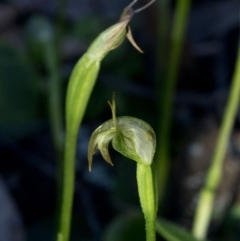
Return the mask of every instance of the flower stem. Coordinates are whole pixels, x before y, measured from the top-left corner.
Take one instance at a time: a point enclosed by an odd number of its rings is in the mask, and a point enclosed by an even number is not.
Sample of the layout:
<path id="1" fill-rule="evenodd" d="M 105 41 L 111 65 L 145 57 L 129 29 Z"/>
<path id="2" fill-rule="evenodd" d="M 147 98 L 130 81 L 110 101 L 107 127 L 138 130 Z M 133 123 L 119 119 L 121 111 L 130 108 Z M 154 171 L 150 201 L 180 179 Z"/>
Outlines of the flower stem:
<path id="1" fill-rule="evenodd" d="M 160 97 L 161 96 L 159 108 L 159 115 L 160 119 L 159 128 L 157 135 L 159 144 L 155 154 L 156 166 L 157 172 L 159 177 L 158 182 L 158 188 L 159 198 L 160 202 L 162 202 L 167 184 L 170 166 L 169 148 L 171 124 L 174 96 L 177 77 L 180 64 L 180 58 L 186 30 L 188 17 L 191 4 L 191 0 L 182 1 L 178 0 L 176 3 L 176 10 L 175 10 L 173 23 L 171 35 L 171 49 L 169 54 L 169 58 L 167 58 L 166 72 L 164 71 L 164 77 L 163 75 L 164 83 L 159 83 L 162 78 L 159 72 L 157 78 L 157 83 L 158 93 L 161 93 Z M 160 62 L 162 59 L 160 55 L 158 58 Z M 166 29 L 164 33 L 167 33 Z M 166 0 L 166 4 L 168 4 Z"/>
<path id="2" fill-rule="evenodd" d="M 193 233 L 197 238 L 201 239 L 205 238 L 210 221 L 215 198 L 216 190 L 221 180 L 222 176 L 222 166 L 225 156 L 229 139 L 237 113 L 238 108 L 240 99 L 240 44 L 239 46 L 238 53 L 235 70 L 230 91 L 229 97 L 220 130 L 219 136 L 217 140 L 216 147 L 211 166 L 207 174 L 206 182 L 201 191 L 198 205 L 194 220 L 193 229 Z"/>
<path id="3" fill-rule="evenodd" d="M 142 164 L 137 163 L 137 177 L 138 189 L 142 210 L 144 214 L 146 227 L 146 241 L 155 241 L 156 239 L 156 221 L 157 207 L 157 203 L 156 184 L 154 175 L 153 175 L 151 166 L 146 166 Z"/>

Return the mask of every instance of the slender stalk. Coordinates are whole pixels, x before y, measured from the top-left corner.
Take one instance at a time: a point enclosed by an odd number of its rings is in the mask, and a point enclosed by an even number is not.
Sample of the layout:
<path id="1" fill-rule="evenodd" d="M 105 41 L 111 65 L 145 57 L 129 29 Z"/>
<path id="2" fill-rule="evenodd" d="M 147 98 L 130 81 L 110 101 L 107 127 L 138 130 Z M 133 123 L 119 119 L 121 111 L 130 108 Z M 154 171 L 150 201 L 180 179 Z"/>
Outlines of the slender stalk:
<path id="1" fill-rule="evenodd" d="M 45 43 L 45 56 L 46 64 L 49 74 L 49 84 L 50 82 L 49 89 L 49 111 L 53 141 L 57 152 L 58 169 L 62 170 L 61 165 L 64 141 L 63 140 L 63 121 L 62 100 L 62 95 L 61 80 L 60 71 L 61 53 L 60 55 L 61 45 L 60 46 L 64 26 L 66 14 L 65 15 L 67 0 L 61 0 L 57 2 L 59 3 L 56 24 L 56 30 L 54 36 Z M 60 183 L 57 185 L 61 185 Z"/>
<path id="2" fill-rule="evenodd" d="M 159 0 L 159 5 L 158 12 L 159 12 L 158 16 L 158 20 L 159 26 L 157 34 L 158 34 L 157 38 L 159 43 L 160 43 L 157 47 L 158 52 L 156 58 L 157 56 L 157 63 L 156 74 L 158 82 L 164 78 L 167 64 L 168 62 L 167 60 L 169 56 L 167 56 L 168 52 L 167 53 L 168 47 L 169 34 L 170 24 L 170 1 L 168 0 L 161 0 L 160 2 Z M 161 89 L 160 83 L 158 83 L 159 85 L 159 89 Z"/>
<path id="3" fill-rule="evenodd" d="M 56 23 L 56 29 L 54 37 L 49 43 L 46 47 L 46 61 L 50 77 L 50 84 L 49 103 L 50 117 L 52 134 L 54 143 L 57 153 L 58 171 L 62 173 L 62 164 L 61 166 L 64 143 L 63 138 L 63 129 L 64 131 L 63 122 L 62 99 L 62 91 L 60 70 L 61 58 L 61 42 L 65 23 L 66 17 L 66 8 L 68 0 L 59 0 L 58 5 Z M 58 185 L 61 186 L 61 178 L 59 175 Z"/>
<path id="4" fill-rule="evenodd" d="M 58 158 L 58 162 L 63 162 L 62 161 L 62 156 L 64 143 L 63 140 L 63 112 L 61 108 L 62 106 L 62 91 L 60 71 L 61 59 L 61 43 L 65 24 L 66 18 L 66 12 L 68 0 L 59 0 L 58 3 L 56 22 L 56 29 L 54 39 L 48 46 L 47 51 L 47 59 L 48 67 L 50 75 L 50 101 L 49 99 L 50 113 L 54 143 L 57 150 Z M 59 163 L 58 167 L 61 172 L 61 164 Z M 57 185 L 61 185 L 61 181 L 60 183 Z"/>
<path id="5" fill-rule="evenodd" d="M 156 239 L 156 224 L 157 204 L 157 197 L 155 185 L 155 179 L 153 175 L 151 166 L 146 166 L 142 164 L 137 163 L 137 179 L 138 189 L 142 210 L 144 214 L 146 227 L 146 241 L 155 241 Z"/>
<path id="6" fill-rule="evenodd" d="M 69 239 L 70 234 L 71 218 L 71 214 L 73 202 L 73 196 L 75 185 L 75 164 L 76 142 L 78 133 L 76 132 L 77 133 L 72 132 L 72 133 L 68 132 L 67 135 L 66 139 L 64 160 L 63 167 L 64 173 L 63 184 L 62 203 L 61 208 L 60 227 L 58 235 L 58 241 L 68 241 Z"/>
<path id="7" fill-rule="evenodd" d="M 48 69 L 49 75 L 49 111 L 53 141 L 57 152 L 58 161 L 60 163 L 63 150 L 63 115 L 61 107 L 62 106 L 61 99 L 60 72 L 59 74 L 58 62 L 56 53 L 53 41 L 52 40 L 45 44 L 45 54 L 46 64 Z"/>
<path id="8" fill-rule="evenodd" d="M 55 57 L 56 61 L 55 62 L 55 69 L 57 69 L 57 73 L 55 75 L 59 79 L 55 78 L 55 81 L 52 81 L 52 96 L 51 100 L 52 106 L 52 110 L 56 105 L 56 113 L 52 119 L 58 120 L 58 124 L 59 124 L 56 128 L 55 132 L 61 128 L 63 134 L 63 110 L 61 109 L 62 105 L 62 91 L 60 71 L 62 62 L 62 41 L 64 32 L 67 13 L 67 6 L 68 0 L 57 0 L 57 10 L 55 22 L 55 37 L 54 41 Z M 57 222 L 56 223 L 57 227 L 59 226 L 60 214 L 61 197 L 62 193 L 63 173 L 63 158 L 64 142 L 60 140 L 64 138 L 59 132 L 58 138 L 56 135 L 55 139 L 59 138 L 56 140 L 57 152 L 58 156 L 57 161 L 56 173 L 57 199 L 56 218 Z"/>
<path id="9" fill-rule="evenodd" d="M 168 67 L 166 72 L 166 76 L 164 80 L 164 86 L 158 87 L 160 93 L 162 98 L 159 107 L 159 114 L 160 120 L 158 133 L 157 137 L 159 143 L 155 157 L 156 161 L 156 165 L 158 176 L 158 187 L 160 203 L 162 201 L 166 187 L 168 179 L 170 164 L 169 150 L 170 136 L 171 123 L 173 110 L 173 105 L 176 82 L 177 77 L 179 68 L 180 58 L 181 53 L 184 40 L 187 23 L 191 2 L 191 0 L 186 0 L 184 1 L 178 0 L 176 5 L 171 36 L 171 49 L 170 51 Z"/>
<path id="10" fill-rule="evenodd" d="M 60 75 L 59 66 L 58 51 L 55 45 L 53 37 L 46 42 L 44 47 L 45 53 L 45 60 L 46 66 L 48 70 L 49 81 L 48 96 L 48 112 L 50 123 L 51 129 L 51 133 L 53 144 L 55 148 L 56 160 L 56 211 L 55 209 L 56 215 L 56 226 L 60 225 L 59 224 L 60 208 L 61 198 L 62 182 L 63 156 L 64 140 L 63 135 L 64 131 L 63 122 L 62 99 L 61 77 Z"/>
<path id="11" fill-rule="evenodd" d="M 194 220 L 193 229 L 193 233 L 197 238 L 202 239 L 206 237 L 207 231 L 210 221 L 213 208 L 216 191 L 218 187 L 222 177 L 222 167 L 226 152 L 229 139 L 233 126 L 236 117 L 240 99 L 240 46 L 239 44 L 238 54 L 234 73 L 229 96 L 220 130 L 218 139 L 217 140 L 215 152 L 212 161 L 209 171 L 208 170 L 206 181 L 200 193 L 199 201 L 196 212 Z"/>
<path id="12" fill-rule="evenodd" d="M 61 50 L 61 42 L 63 34 L 65 28 L 66 16 L 68 1 L 69 0 L 60 0 L 56 3 L 58 3 L 57 13 L 56 22 L 56 47 L 58 51 L 58 55 L 59 57 Z"/>

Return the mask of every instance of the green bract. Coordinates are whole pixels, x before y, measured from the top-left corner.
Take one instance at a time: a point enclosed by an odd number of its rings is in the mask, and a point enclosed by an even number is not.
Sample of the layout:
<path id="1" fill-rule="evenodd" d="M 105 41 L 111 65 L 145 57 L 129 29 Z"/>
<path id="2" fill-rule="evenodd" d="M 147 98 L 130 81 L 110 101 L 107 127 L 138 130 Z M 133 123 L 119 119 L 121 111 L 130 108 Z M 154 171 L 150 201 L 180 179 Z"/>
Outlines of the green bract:
<path id="1" fill-rule="evenodd" d="M 146 122 L 136 118 L 132 117 L 124 116 L 116 118 L 115 98 L 113 94 L 112 104 L 109 102 L 112 112 L 113 119 L 107 121 L 97 128 L 93 133 L 90 139 L 88 149 L 88 155 L 89 169 L 91 172 L 92 161 L 92 157 L 98 148 L 99 149 L 105 161 L 112 165 L 113 165 L 108 150 L 108 146 L 111 141 L 114 148 L 117 151 L 128 158 L 133 160 L 139 163 L 147 166 L 151 165 L 156 146 L 156 139 L 155 134 L 151 126 Z"/>

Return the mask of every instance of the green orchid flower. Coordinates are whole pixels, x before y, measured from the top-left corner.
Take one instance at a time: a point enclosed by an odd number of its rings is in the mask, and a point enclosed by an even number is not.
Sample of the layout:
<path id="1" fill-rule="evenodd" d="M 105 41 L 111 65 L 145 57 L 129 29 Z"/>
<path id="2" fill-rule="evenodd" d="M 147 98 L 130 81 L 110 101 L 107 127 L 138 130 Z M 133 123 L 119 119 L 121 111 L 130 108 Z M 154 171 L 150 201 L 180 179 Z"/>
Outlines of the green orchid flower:
<path id="1" fill-rule="evenodd" d="M 156 225 L 157 205 L 158 201 L 157 199 L 156 176 L 152 170 L 152 162 L 156 147 L 156 139 L 155 134 L 151 126 L 146 122 L 136 118 L 126 116 L 116 117 L 116 112 L 115 95 L 113 94 L 112 102 L 108 102 L 111 108 L 112 114 L 112 119 L 105 122 L 94 131 L 90 139 L 88 147 L 88 155 L 89 171 L 91 171 L 93 154 L 99 149 L 105 161 L 112 165 L 113 165 L 108 149 L 109 143 L 111 142 L 114 149 L 126 157 L 137 162 L 137 180 L 139 197 L 142 210 L 145 218 L 146 230 L 146 241 L 156 241 Z"/>
<path id="2" fill-rule="evenodd" d="M 120 117 L 116 117 L 115 95 L 113 95 L 112 102 L 108 102 L 111 108 L 112 114 L 112 119 L 105 122 L 94 131 L 90 139 L 88 149 L 88 155 L 89 169 L 91 172 L 92 161 L 92 157 L 95 152 L 99 149 L 105 161 L 110 164 L 113 165 L 112 161 L 109 154 L 108 147 L 111 141 L 114 149 L 126 157 L 139 163 L 148 166 L 150 166 L 152 162 L 156 147 L 156 139 L 155 134 L 152 128 L 149 124 L 144 121 L 137 118 L 125 116 Z"/>

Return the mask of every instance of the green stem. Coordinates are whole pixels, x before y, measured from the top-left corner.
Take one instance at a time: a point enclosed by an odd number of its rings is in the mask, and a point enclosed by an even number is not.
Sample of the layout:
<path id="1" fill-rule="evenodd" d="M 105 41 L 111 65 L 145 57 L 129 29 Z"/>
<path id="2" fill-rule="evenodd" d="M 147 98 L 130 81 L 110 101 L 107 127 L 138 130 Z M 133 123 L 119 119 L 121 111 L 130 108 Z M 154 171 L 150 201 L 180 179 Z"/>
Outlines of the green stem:
<path id="1" fill-rule="evenodd" d="M 59 215 L 60 202 L 61 198 L 62 182 L 63 156 L 64 140 L 63 135 L 64 131 L 63 126 L 62 96 L 61 79 L 60 74 L 57 57 L 57 53 L 56 49 L 54 45 L 53 38 L 45 44 L 45 53 L 46 65 L 48 69 L 49 74 L 48 102 L 50 123 L 51 127 L 51 132 L 52 138 L 56 153 L 56 188 L 57 192 L 56 199 L 56 220 L 57 220 L 56 224 L 58 225 Z"/>
<path id="2" fill-rule="evenodd" d="M 57 161 L 57 176 L 56 180 L 57 188 L 57 197 L 56 214 L 56 218 L 57 222 L 56 223 L 57 227 L 59 226 L 61 202 L 62 189 L 63 177 L 63 156 L 64 144 L 63 139 L 64 139 L 62 134 L 64 130 L 63 130 L 63 110 L 61 109 L 62 105 L 62 91 L 60 71 L 62 62 L 62 41 L 65 28 L 67 6 L 68 0 L 57 0 L 57 12 L 55 22 L 55 34 L 54 38 L 55 60 L 56 58 L 55 64 L 55 68 L 57 71 L 54 77 L 58 77 L 58 81 L 52 81 L 52 95 L 51 102 L 53 107 L 56 102 L 56 114 L 53 115 L 54 119 L 58 120 L 59 126 L 55 128 L 60 130 L 60 127 L 63 131 L 56 142 L 58 156 Z M 61 113 L 61 118 L 60 116 Z"/>
<path id="3" fill-rule="evenodd" d="M 159 106 L 159 110 L 160 120 L 158 134 L 158 143 L 159 143 L 155 157 L 156 161 L 156 165 L 158 176 L 159 176 L 158 183 L 159 198 L 161 203 L 163 198 L 168 178 L 170 166 L 169 148 L 171 123 L 173 110 L 173 105 L 176 82 L 179 68 L 180 64 L 180 57 L 184 40 L 187 21 L 191 3 L 191 0 L 178 0 L 174 16 L 171 38 L 172 43 L 171 45 L 171 49 L 168 66 L 164 82 L 164 86 L 160 86 L 160 82 L 158 85 L 159 92 L 161 93 L 161 103 Z M 160 81 L 160 77 L 158 76 L 159 79 L 158 82 Z"/>
<path id="4" fill-rule="evenodd" d="M 217 140 L 215 152 L 213 158 L 212 163 L 208 172 L 205 184 L 200 193 L 199 201 L 196 212 L 194 220 L 193 229 L 193 233 L 197 238 L 201 239 L 205 238 L 210 221 L 214 203 L 215 194 L 221 180 L 222 176 L 222 167 L 226 152 L 229 139 L 233 126 L 236 117 L 240 99 L 240 44 L 239 46 L 238 53 L 235 70 L 230 91 L 229 97 L 220 129 L 219 136 Z"/>
<path id="5" fill-rule="evenodd" d="M 55 148 L 56 156 L 56 188 L 57 192 L 56 199 L 56 225 L 59 225 L 59 212 L 61 200 L 62 181 L 63 157 L 64 140 L 63 135 L 64 132 L 63 125 L 62 97 L 61 79 L 57 55 L 57 50 L 55 45 L 54 47 L 54 43 L 53 39 L 51 39 L 45 43 L 45 58 L 46 66 L 48 69 L 49 80 L 48 97 L 48 102 L 49 116 L 51 128 L 51 132 L 53 143 Z"/>
<path id="6" fill-rule="evenodd" d="M 54 38 L 49 41 L 46 45 L 46 52 L 45 50 L 46 61 L 49 73 L 50 78 L 49 95 L 49 104 L 51 127 L 54 145 L 57 151 L 58 168 L 60 172 L 62 172 L 61 167 L 62 158 L 64 142 L 63 139 L 63 122 L 62 99 L 62 91 L 60 71 L 60 65 L 61 59 L 60 53 L 61 47 L 60 43 L 62 39 L 62 34 L 64 29 L 64 25 L 66 17 L 66 10 L 67 0 L 59 0 L 58 3 L 58 8 L 56 24 L 56 32 Z M 61 185 L 61 177 L 59 177 L 59 181 L 58 185 Z"/>
<path id="7" fill-rule="evenodd" d="M 157 199 L 154 176 L 153 175 L 151 166 L 147 166 L 137 163 L 137 179 L 139 196 L 142 209 L 142 210 L 144 214 L 146 227 L 146 241 L 155 241 L 156 239 L 156 225 L 157 203 Z"/>
<path id="8" fill-rule="evenodd" d="M 71 215 L 73 200 L 74 187 L 75 187 L 74 183 L 75 179 L 75 163 L 76 145 L 78 132 L 74 133 L 67 133 L 65 148 L 64 163 L 63 168 L 64 172 L 63 179 L 63 192 L 61 209 L 60 228 L 59 234 L 61 238 L 62 239 L 58 238 L 58 241 L 66 241 L 69 239 L 71 222 Z"/>
<path id="9" fill-rule="evenodd" d="M 45 44 L 45 53 L 46 63 L 50 77 L 48 78 L 50 79 L 49 84 L 49 111 L 51 126 L 52 135 L 53 139 L 54 145 L 57 151 L 57 156 L 59 161 L 61 161 L 61 159 L 64 141 L 63 143 L 63 115 L 61 107 L 62 106 L 61 99 L 60 73 L 59 73 L 57 56 L 56 53 L 54 45 L 52 39 Z"/>
<path id="10" fill-rule="evenodd" d="M 55 39 L 56 44 L 56 48 L 58 52 L 57 56 L 60 57 L 61 57 L 61 42 L 63 34 L 65 27 L 66 18 L 67 10 L 68 0 L 60 0 L 56 3 L 58 4 L 57 9 L 56 26 L 56 35 L 55 33 L 56 39 Z"/>
<path id="11" fill-rule="evenodd" d="M 158 15 L 158 27 L 159 25 L 157 36 L 159 44 L 157 48 L 158 52 L 156 58 L 157 56 L 157 62 L 156 75 L 158 80 L 160 80 L 164 77 L 166 73 L 165 74 L 167 63 L 169 61 L 166 61 L 169 56 L 167 56 L 168 52 L 167 53 L 168 47 L 169 34 L 170 24 L 170 1 L 168 0 L 162 0 L 159 2 Z M 159 88 L 160 90 L 160 85 Z"/>

